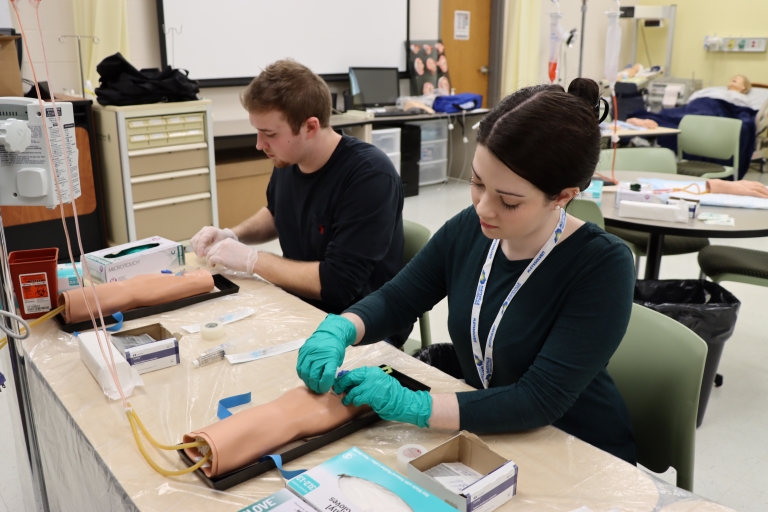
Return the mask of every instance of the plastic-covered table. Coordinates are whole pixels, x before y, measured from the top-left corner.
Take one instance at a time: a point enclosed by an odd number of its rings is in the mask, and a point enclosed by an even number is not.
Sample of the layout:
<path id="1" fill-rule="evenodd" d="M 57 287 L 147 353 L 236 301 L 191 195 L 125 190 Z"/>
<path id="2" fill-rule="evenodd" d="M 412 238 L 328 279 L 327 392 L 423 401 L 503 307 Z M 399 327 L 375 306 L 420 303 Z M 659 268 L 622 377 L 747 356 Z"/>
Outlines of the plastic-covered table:
<path id="1" fill-rule="evenodd" d="M 49 322 L 38 327 L 23 344 L 28 363 L 31 393 L 50 506 L 53 511 L 103 512 L 107 510 L 178 511 L 235 511 L 284 487 L 284 482 L 275 470 L 223 492 L 210 489 L 194 474 L 171 478 L 159 475 L 141 458 L 120 401 L 108 400 L 79 357 L 76 339 Z M 494 450 L 519 465 L 518 495 L 499 510 L 569 511 L 584 506 L 596 512 L 618 507 L 624 511 L 730 510 L 672 486 L 551 426 L 519 433 L 480 436 Z M 295 372 L 296 351 L 231 367 L 226 361 L 195 369 L 191 362 L 202 351 L 220 342 L 204 342 L 199 335 L 187 334 L 180 339 L 181 364 L 143 375 L 144 386 L 136 388 L 128 400 L 154 437 L 163 444 L 178 444 L 183 434 L 216 421 L 217 402 L 220 398 L 251 391 L 254 405 L 268 401 L 301 383 Z M 228 337 L 250 334 L 253 348 L 278 344 L 309 336 L 324 317 L 324 313 L 281 290 L 256 278 L 228 275 L 241 286 L 240 292 L 181 310 L 129 322 L 125 329 L 159 321 L 172 332 L 183 332 L 180 326 L 203 322 L 244 306 L 256 309 L 256 314 L 226 327 Z M 396 449 L 406 443 L 418 443 L 432 449 L 456 432 L 422 429 L 406 424 L 383 421 L 288 464 L 287 469 L 310 468 L 355 445 L 391 467 L 396 469 Z M 431 386 L 434 392 L 452 392 L 470 389 L 465 384 L 381 342 L 369 346 L 348 348 L 344 368 L 385 363 Z M 175 452 L 160 452 L 149 445 L 148 450 L 164 468 L 181 470 L 184 466 Z"/>
<path id="2" fill-rule="evenodd" d="M 619 210 L 615 206 L 615 192 L 607 191 L 602 194 L 601 209 L 606 226 L 628 229 L 649 233 L 645 274 L 645 279 L 658 279 L 665 235 L 670 235 L 707 238 L 747 238 L 768 236 L 768 210 L 701 206 L 698 213 L 707 212 L 729 215 L 735 219 L 735 226 L 709 225 L 698 219 L 691 219 L 686 223 L 679 223 L 623 217 L 619 217 Z M 641 178 L 681 181 L 697 181 L 696 177 L 683 175 L 629 171 L 615 171 L 616 179 L 620 181 L 635 181 Z"/>

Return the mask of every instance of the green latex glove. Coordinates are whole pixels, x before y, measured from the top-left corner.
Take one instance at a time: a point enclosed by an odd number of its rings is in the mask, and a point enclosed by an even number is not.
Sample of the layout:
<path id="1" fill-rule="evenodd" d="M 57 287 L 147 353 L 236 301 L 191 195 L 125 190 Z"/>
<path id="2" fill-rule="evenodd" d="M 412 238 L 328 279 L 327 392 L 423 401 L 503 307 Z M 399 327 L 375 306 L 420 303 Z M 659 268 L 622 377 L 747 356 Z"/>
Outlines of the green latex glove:
<path id="1" fill-rule="evenodd" d="M 329 314 L 312 335 L 301 347 L 299 351 L 296 370 L 299 376 L 309 389 L 317 393 L 325 393 L 330 390 L 336 376 L 336 372 L 343 362 L 346 348 L 354 343 L 357 336 L 356 328 L 352 322 L 338 315 Z"/>
<path id="2" fill-rule="evenodd" d="M 339 395 L 346 393 L 341 402 L 345 405 L 354 404 L 355 406 L 368 405 L 383 419 L 414 424 L 421 428 L 429 427 L 428 421 L 432 413 L 432 398 L 428 391 L 413 391 L 404 387 L 394 378 L 386 373 L 380 367 L 360 367 L 336 379 L 333 386 L 334 392 Z"/>

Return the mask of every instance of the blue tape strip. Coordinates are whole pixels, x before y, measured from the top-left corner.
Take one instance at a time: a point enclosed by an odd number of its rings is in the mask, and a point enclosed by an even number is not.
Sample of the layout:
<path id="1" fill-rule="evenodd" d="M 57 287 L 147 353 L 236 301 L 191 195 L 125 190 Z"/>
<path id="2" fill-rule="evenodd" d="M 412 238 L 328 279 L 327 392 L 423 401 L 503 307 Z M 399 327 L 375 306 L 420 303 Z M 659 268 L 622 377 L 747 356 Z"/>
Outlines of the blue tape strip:
<path id="1" fill-rule="evenodd" d="M 225 419 L 233 414 L 227 409 L 246 404 L 251 402 L 251 393 L 249 392 L 244 394 L 229 397 L 219 400 L 217 415 L 219 419 Z"/>
<path id="2" fill-rule="evenodd" d="M 107 331 L 111 332 L 115 332 L 120 330 L 123 326 L 123 315 L 121 312 L 117 312 L 112 315 L 112 316 L 116 321 L 117 319 L 117 324 L 111 326 L 106 328 Z"/>
<path id="3" fill-rule="evenodd" d="M 307 470 L 287 470 L 283 469 L 281 456 L 278 454 L 269 454 L 271 455 L 266 455 L 261 458 L 260 461 L 261 462 L 272 459 L 284 479 L 289 480 L 305 472 Z"/>

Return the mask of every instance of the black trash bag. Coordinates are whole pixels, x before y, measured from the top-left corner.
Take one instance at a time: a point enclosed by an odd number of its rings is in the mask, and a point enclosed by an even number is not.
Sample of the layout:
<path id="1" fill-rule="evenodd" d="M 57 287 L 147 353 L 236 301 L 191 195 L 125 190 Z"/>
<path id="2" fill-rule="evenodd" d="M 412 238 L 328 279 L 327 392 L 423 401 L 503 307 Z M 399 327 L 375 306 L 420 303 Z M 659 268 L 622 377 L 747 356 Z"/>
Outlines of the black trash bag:
<path id="1" fill-rule="evenodd" d="M 162 70 L 155 68 L 138 70 L 132 65 L 118 52 L 102 60 L 97 66 L 97 71 L 100 76 L 100 85 L 95 91 L 98 102 L 102 105 L 110 105 L 121 106 L 156 103 L 161 102 L 175 102 L 196 100 L 199 92 L 199 85 L 197 81 L 190 80 L 186 70 L 172 68 L 168 65 Z"/>
<path id="2" fill-rule="evenodd" d="M 708 349 L 702 383 L 697 421 L 697 426 L 701 425 L 712 388 L 716 378 L 719 363 L 725 343 L 733 333 L 740 305 L 740 301 L 720 284 L 704 280 L 638 280 L 635 287 L 634 302 L 659 312 L 683 324 L 697 334 L 707 343 Z"/>
<path id="3" fill-rule="evenodd" d="M 449 343 L 440 343 L 431 345 L 414 354 L 414 357 L 423 362 L 438 369 L 447 374 L 457 379 L 464 379 L 463 373 L 453 344 Z"/>

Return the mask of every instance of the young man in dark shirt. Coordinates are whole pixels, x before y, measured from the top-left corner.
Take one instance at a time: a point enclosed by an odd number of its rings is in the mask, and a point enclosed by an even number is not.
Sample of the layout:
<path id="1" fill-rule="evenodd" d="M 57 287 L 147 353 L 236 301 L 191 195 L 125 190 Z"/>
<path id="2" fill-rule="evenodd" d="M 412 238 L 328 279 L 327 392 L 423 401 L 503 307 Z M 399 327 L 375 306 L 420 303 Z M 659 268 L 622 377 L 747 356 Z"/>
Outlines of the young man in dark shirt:
<path id="1" fill-rule="evenodd" d="M 199 257 L 206 257 L 209 264 L 256 274 L 329 313 L 339 313 L 380 287 L 401 270 L 404 244 L 402 217 L 403 195 L 400 179 L 388 157 L 372 145 L 338 134 L 330 127 L 331 97 L 326 83 L 306 67 L 293 61 L 283 60 L 269 65 L 243 92 L 241 100 L 258 135 L 256 148 L 273 160 L 275 167 L 267 191 L 268 205 L 232 229 L 204 228 L 192 238 L 192 246 Z M 279 238 L 283 258 L 246 245 L 267 242 Z"/>

